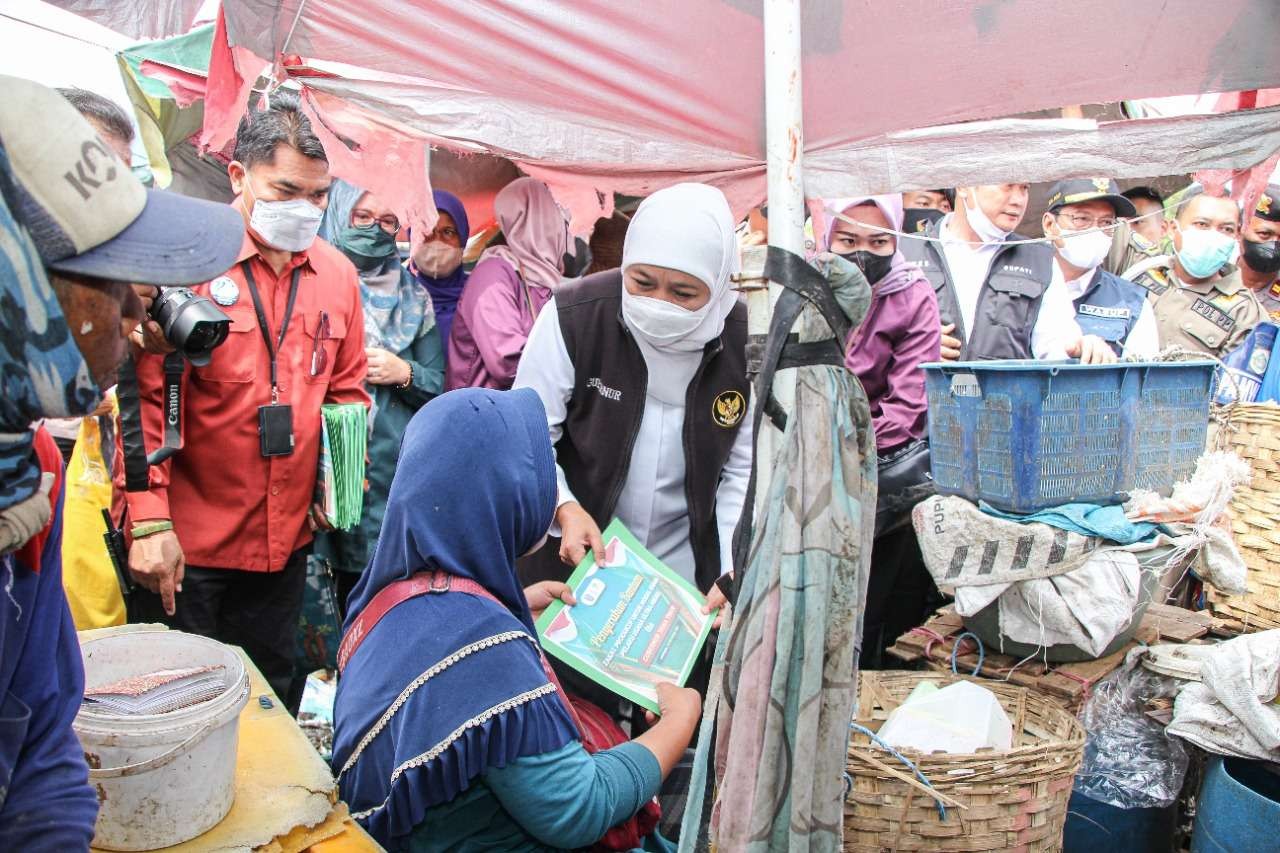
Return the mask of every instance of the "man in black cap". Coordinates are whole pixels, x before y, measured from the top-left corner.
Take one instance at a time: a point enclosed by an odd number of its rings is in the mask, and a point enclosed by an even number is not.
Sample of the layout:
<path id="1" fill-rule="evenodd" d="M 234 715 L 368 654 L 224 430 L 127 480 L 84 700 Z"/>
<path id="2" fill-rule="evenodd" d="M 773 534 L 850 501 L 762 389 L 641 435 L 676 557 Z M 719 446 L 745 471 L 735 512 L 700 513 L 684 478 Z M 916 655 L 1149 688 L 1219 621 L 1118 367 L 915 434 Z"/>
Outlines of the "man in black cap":
<path id="1" fill-rule="evenodd" d="M 1101 338 L 1115 356 L 1153 356 L 1159 351 L 1159 338 L 1153 312 L 1146 299 L 1146 290 L 1105 270 L 1103 265 L 1112 247 L 1113 236 L 1120 219 L 1135 216 L 1135 205 L 1121 194 L 1114 181 L 1099 178 L 1060 181 L 1052 187 L 1042 225 L 1045 235 L 1053 241 L 1057 266 L 1076 309 L 1076 321 L 1084 335 Z"/>
<path id="2" fill-rule="evenodd" d="M 1280 320 L 1280 184 L 1271 184 L 1262 193 L 1241 236 L 1240 273 L 1245 286 L 1255 294 L 1272 320 Z"/>

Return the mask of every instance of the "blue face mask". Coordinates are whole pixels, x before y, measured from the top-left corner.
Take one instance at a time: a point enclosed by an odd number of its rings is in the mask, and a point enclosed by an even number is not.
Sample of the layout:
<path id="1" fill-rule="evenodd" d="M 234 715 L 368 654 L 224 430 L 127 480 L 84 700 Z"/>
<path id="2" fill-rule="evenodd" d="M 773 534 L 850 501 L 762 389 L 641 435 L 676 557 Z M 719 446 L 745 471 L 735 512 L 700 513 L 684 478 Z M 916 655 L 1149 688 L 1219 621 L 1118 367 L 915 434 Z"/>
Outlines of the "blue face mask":
<path id="1" fill-rule="evenodd" d="M 1177 225 L 1181 235 L 1181 247 L 1177 253 L 1178 260 L 1187 273 L 1198 279 L 1205 279 L 1211 277 L 1230 261 L 1237 244 L 1234 238 L 1215 230 L 1196 228 L 1183 228 Z"/>

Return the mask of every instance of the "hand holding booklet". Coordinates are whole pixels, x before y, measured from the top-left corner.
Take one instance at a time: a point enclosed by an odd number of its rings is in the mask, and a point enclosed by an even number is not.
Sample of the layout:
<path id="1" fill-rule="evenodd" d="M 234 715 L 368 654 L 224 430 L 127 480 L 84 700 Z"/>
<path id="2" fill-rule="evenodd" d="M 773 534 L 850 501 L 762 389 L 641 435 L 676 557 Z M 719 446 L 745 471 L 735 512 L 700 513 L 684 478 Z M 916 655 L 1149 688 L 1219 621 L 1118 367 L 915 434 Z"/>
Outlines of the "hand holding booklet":
<path id="1" fill-rule="evenodd" d="M 603 532 L 604 554 L 589 553 L 567 581 L 577 603 L 572 607 L 554 601 L 538 620 L 537 627 L 543 650 L 594 681 L 638 705 L 656 713 L 658 709 L 656 685 L 667 681 L 683 687 L 694 667 L 717 614 L 700 612 L 706 600 L 691 583 L 654 558 L 616 518 Z"/>
<path id="2" fill-rule="evenodd" d="M 322 407 L 321 446 L 317 484 L 317 501 L 323 507 L 327 521 L 336 529 L 348 531 L 359 525 L 363 509 L 367 431 L 366 408 L 360 404 L 327 404 Z"/>

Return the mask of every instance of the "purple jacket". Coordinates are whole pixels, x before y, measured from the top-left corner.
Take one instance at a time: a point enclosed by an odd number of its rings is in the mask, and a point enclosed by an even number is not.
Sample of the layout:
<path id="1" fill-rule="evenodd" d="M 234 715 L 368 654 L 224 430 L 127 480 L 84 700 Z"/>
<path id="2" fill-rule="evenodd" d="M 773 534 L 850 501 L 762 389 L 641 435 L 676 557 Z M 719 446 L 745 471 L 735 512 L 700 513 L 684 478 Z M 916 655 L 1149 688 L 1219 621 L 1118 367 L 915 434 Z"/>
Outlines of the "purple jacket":
<path id="1" fill-rule="evenodd" d="M 862 383 L 870 404 L 878 451 L 881 455 L 923 435 L 927 432 L 927 406 L 923 372 L 918 365 L 940 359 L 940 319 L 935 293 L 927 279 L 920 277 L 903 285 L 874 288 L 871 303 L 863 324 L 852 333 L 845 363 Z"/>
<path id="2" fill-rule="evenodd" d="M 488 258 L 480 262 L 473 271 L 459 301 L 447 346 L 446 391 L 467 387 L 479 387 L 506 390 L 512 386 L 519 360 L 536 316 L 553 295 L 546 288 L 524 284 L 513 266 L 502 258 Z"/>

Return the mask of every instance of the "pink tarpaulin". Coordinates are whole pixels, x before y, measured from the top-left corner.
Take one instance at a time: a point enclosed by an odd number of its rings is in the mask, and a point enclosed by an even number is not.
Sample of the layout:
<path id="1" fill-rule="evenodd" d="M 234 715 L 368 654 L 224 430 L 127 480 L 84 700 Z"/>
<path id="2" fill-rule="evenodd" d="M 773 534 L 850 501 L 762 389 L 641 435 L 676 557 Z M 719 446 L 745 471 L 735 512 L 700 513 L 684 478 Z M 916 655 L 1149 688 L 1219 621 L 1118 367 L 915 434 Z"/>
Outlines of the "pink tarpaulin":
<path id="1" fill-rule="evenodd" d="M 284 53 L 357 66 L 354 73 L 302 82 L 449 148 L 495 152 L 544 177 L 586 219 L 592 191 L 646 192 L 681 179 L 706 179 L 723 187 L 737 206 L 763 199 L 764 122 L 760 0 L 653 0 L 641 4 L 605 0 L 476 0 L 461 4 L 335 0 L 225 0 L 229 42 L 268 60 Z M 890 188 L 886 151 L 908 145 L 893 133 L 1073 104 L 1211 91 L 1235 91 L 1280 85 L 1280 19 L 1273 0 L 1125 0 L 1076 0 L 1066 4 L 1016 0 L 815 0 L 804 4 L 804 98 L 806 157 L 818 167 L 806 187 L 811 196 Z M 987 176 L 999 160 L 972 138 L 958 161 Z M 1212 165 L 1235 170 L 1264 158 L 1272 152 L 1245 139 L 1246 153 Z M 1119 153 L 1136 167 L 1161 165 L 1135 150 Z M 879 139 L 881 152 L 867 157 L 868 142 Z M 879 172 L 855 174 L 840 171 L 850 165 Z"/>
<path id="2" fill-rule="evenodd" d="M 78 14 L 114 31 L 138 40 L 154 40 L 188 32 L 196 22 L 205 0 L 48 0 L 50 4 Z"/>

